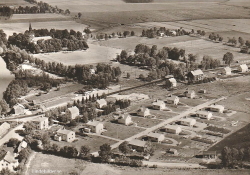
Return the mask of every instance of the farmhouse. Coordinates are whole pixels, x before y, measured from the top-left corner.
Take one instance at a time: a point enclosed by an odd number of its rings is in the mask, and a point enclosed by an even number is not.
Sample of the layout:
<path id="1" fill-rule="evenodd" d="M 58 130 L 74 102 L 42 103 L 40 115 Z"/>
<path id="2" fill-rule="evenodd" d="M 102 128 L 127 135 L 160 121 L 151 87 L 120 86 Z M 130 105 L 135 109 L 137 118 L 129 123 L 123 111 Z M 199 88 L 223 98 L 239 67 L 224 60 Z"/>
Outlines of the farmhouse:
<path id="1" fill-rule="evenodd" d="M 91 132 L 95 133 L 100 134 L 104 131 L 104 127 L 103 123 L 96 121 L 89 121 L 87 124 L 88 128 L 92 131 Z"/>
<path id="2" fill-rule="evenodd" d="M 156 133 L 149 133 L 147 136 L 148 140 L 153 141 L 151 142 L 156 142 L 161 143 L 165 138 L 166 137 L 162 134 Z"/>
<path id="3" fill-rule="evenodd" d="M 231 68 L 230 67 L 226 67 L 221 70 L 221 74 L 226 75 L 231 75 Z"/>
<path id="4" fill-rule="evenodd" d="M 141 108 L 137 110 L 137 115 L 140 116 L 145 117 L 151 115 L 150 112 L 150 110 L 148 108 L 142 107 Z"/>
<path id="5" fill-rule="evenodd" d="M 225 108 L 223 107 L 225 106 L 219 105 L 212 105 L 208 107 L 209 110 L 215 112 L 223 113 Z"/>
<path id="6" fill-rule="evenodd" d="M 166 132 L 171 133 L 179 135 L 180 134 L 182 130 L 180 126 L 176 125 L 167 125 L 164 127 L 165 131 Z"/>
<path id="7" fill-rule="evenodd" d="M 130 115 L 127 113 L 126 114 L 122 114 L 118 119 L 118 123 L 126 125 L 126 126 L 132 123 L 132 119 Z"/>
<path id="8" fill-rule="evenodd" d="M 18 154 L 22 149 L 23 149 L 27 147 L 27 142 L 26 141 L 22 141 L 19 145 L 17 149 Z"/>
<path id="9" fill-rule="evenodd" d="M 191 71 L 187 74 L 187 76 L 189 81 L 196 81 L 203 80 L 204 76 L 204 72 L 203 74 L 202 70 L 198 69 L 199 70 Z"/>
<path id="10" fill-rule="evenodd" d="M 99 99 L 101 100 L 97 100 L 97 107 L 101 109 L 102 108 L 105 106 L 107 106 L 107 101 L 104 99 Z"/>
<path id="11" fill-rule="evenodd" d="M 195 96 L 196 95 L 194 90 L 188 90 L 184 92 L 184 95 L 189 98 L 193 99 Z"/>
<path id="12" fill-rule="evenodd" d="M 129 147 L 130 145 L 132 149 L 134 149 L 139 152 L 144 152 L 147 145 L 145 141 L 137 140 L 135 139 L 129 142 Z"/>
<path id="13" fill-rule="evenodd" d="M 177 82 L 175 78 L 170 78 L 166 80 L 166 83 L 167 87 L 172 87 L 170 88 L 175 87 L 177 86 Z"/>
<path id="14" fill-rule="evenodd" d="M 181 125 L 193 127 L 196 123 L 196 120 L 194 119 L 188 118 L 184 118 L 180 120 L 180 123 Z"/>
<path id="15" fill-rule="evenodd" d="M 56 133 L 56 136 L 55 134 L 54 139 L 58 141 L 62 141 L 71 142 L 75 140 L 75 132 L 70 130 L 63 129 L 59 129 Z"/>
<path id="16" fill-rule="evenodd" d="M 13 106 L 13 111 L 15 115 L 20 115 L 25 114 L 25 107 L 21 104 L 17 103 L 17 104 Z"/>
<path id="17" fill-rule="evenodd" d="M 207 111 L 197 111 L 196 116 L 201 118 L 204 119 L 210 120 L 212 117 L 212 113 Z"/>
<path id="18" fill-rule="evenodd" d="M 6 122 L 5 122 L 1 124 L 0 127 L 0 138 L 4 136 L 3 135 L 7 133 L 10 128 L 10 124 Z"/>
<path id="19" fill-rule="evenodd" d="M 239 72 L 243 73 L 248 72 L 248 66 L 245 64 L 241 64 L 243 65 L 239 65 L 238 70 Z"/>
<path id="20" fill-rule="evenodd" d="M 9 151 L 5 152 L 7 151 L 3 151 L 0 153 L 0 167 L 0 171 L 5 168 L 8 168 L 10 171 L 14 172 L 14 170 L 19 164 L 17 159 L 15 159 L 14 155 L 10 152 Z M 3 152 L 3 155 L 1 155 L 2 154 Z"/>
<path id="21" fill-rule="evenodd" d="M 47 129 L 48 129 L 49 125 L 48 122 L 48 118 L 46 117 L 40 116 L 38 117 L 33 119 L 30 121 L 36 125 L 36 129 L 40 130 Z"/>
<path id="22" fill-rule="evenodd" d="M 165 102 L 168 102 L 166 103 L 171 104 L 178 105 L 179 101 L 179 97 L 177 96 L 171 95 L 169 98 L 168 96 Z"/>
<path id="23" fill-rule="evenodd" d="M 78 116 L 79 116 L 79 110 L 76 106 L 72 106 L 74 107 L 69 108 L 65 111 L 65 115 L 69 117 L 73 120 Z"/>
<path id="24" fill-rule="evenodd" d="M 165 102 L 160 100 L 156 100 L 154 103 L 153 101 L 152 108 L 158 110 L 162 110 L 166 108 Z"/>

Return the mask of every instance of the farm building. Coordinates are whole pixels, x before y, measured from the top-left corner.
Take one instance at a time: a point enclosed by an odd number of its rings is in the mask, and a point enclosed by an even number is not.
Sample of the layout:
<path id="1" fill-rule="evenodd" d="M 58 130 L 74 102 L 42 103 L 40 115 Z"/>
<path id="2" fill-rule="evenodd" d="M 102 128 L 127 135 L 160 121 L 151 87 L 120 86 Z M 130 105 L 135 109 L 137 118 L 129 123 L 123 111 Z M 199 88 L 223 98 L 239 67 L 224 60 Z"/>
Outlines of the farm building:
<path id="1" fill-rule="evenodd" d="M 13 106 L 13 111 L 15 115 L 20 115 L 25 114 L 25 107 L 21 104 L 17 103 L 17 104 Z"/>
<path id="2" fill-rule="evenodd" d="M 203 151 L 202 156 L 203 158 L 210 159 L 215 159 L 217 156 L 216 151 Z"/>
<path id="3" fill-rule="evenodd" d="M 103 132 L 104 128 L 104 127 L 103 123 L 96 121 L 89 121 L 87 124 L 88 128 L 92 131 L 91 132 L 95 133 L 100 134 Z"/>
<path id="4" fill-rule="evenodd" d="M 166 80 L 166 86 L 170 88 L 172 87 L 176 87 L 177 86 L 177 82 L 175 78 L 170 78 Z"/>
<path id="5" fill-rule="evenodd" d="M 60 129 L 56 132 L 56 136 L 55 134 L 54 139 L 58 141 L 62 141 L 71 142 L 75 140 L 75 132 L 70 130 L 64 129 Z"/>
<path id="6" fill-rule="evenodd" d="M 137 115 L 140 116 L 145 117 L 151 115 L 150 112 L 150 110 L 148 108 L 142 107 L 141 108 L 137 110 Z"/>
<path id="7" fill-rule="evenodd" d="M 132 120 L 131 116 L 127 113 L 126 114 L 122 114 L 118 119 L 118 123 L 126 125 L 126 126 L 132 123 L 133 123 Z"/>
<path id="8" fill-rule="evenodd" d="M 180 126 L 176 125 L 167 125 L 164 127 L 165 131 L 166 132 L 176 134 L 177 134 L 177 135 L 181 133 L 182 130 Z"/>
<path id="9" fill-rule="evenodd" d="M 129 147 L 130 145 L 132 149 L 134 149 L 139 152 L 143 152 L 145 149 L 147 145 L 145 141 L 137 140 L 135 139 L 129 142 Z"/>
<path id="10" fill-rule="evenodd" d="M 203 74 L 202 70 L 198 69 L 199 70 L 191 71 L 187 74 L 187 77 L 190 82 L 191 81 L 196 81 L 203 80 L 204 76 L 204 72 Z"/>
<path id="11" fill-rule="evenodd" d="M 231 68 L 230 67 L 226 67 L 221 70 L 221 74 L 226 75 L 231 75 Z"/>
<path id="12" fill-rule="evenodd" d="M 178 105 L 179 101 L 179 97 L 177 96 L 171 95 L 170 97 L 166 97 L 168 98 L 164 101 L 167 102 L 169 104 L 171 104 Z"/>
<path id="13" fill-rule="evenodd" d="M 193 99 L 195 96 L 196 95 L 194 90 L 188 90 L 184 92 L 184 95 L 189 98 Z"/>
<path id="14" fill-rule="evenodd" d="M 18 160 L 16 158 L 15 160 L 14 154 L 10 153 L 12 152 L 7 151 L 7 152 L 3 150 L 0 154 L 0 156 L 1 156 L 0 159 L 0 171 L 5 168 L 9 169 L 12 172 L 14 172 L 14 170 L 19 164 Z M 3 155 L 1 155 L 1 154 L 3 153 Z"/>
<path id="15" fill-rule="evenodd" d="M 224 109 L 225 109 L 224 106 L 220 105 L 212 105 L 208 107 L 209 110 L 215 112 L 223 113 Z"/>
<path id="16" fill-rule="evenodd" d="M 165 138 L 166 137 L 162 134 L 156 133 L 149 133 L 147 136 L 147 137 L 149 141 L 161 143 Z"/>
<path id="17" fill-rule="evenodd" d="M 95 69 L 90 69 L 89 72 L 90 70 L 90 74 L 95 74 Z"/>
<path id="18" fill-rule="evenodd" d="M 171 148 L 166 151 L 171 154 L 178 155 L 178 151 L 175 149 Z"/>
<path id="19" fill-rule="evenodd" d="M 154 103 L 153 101 L 152 108 L 158 110 L 162 110 L 166 108 L 166 106 L 165 102 L 160 100 L 156 100 Z"/>
<path id="20" fill-rule="evenodd" d="M 10 124 L 6 122 L 5 122 L 1 124 L 0 127 L 0 138 L 5 134 L 7 133 L 10 128 Z"/>
<path id="21" fill-rule="evenodd" d="M 79 116 L 79 110 L 76 106 L 72 106 L 74 107 L 69 108 L 65 111 L 65 115 L 69 117 L 73 120 L 78 116 Z"/>
<path id="22" fill-rule="evenodd" d="M 193 127 L 196 123 L 196 120 L 194 119 L 188 118 L 184 118 L 180 120 L 180 123 L 181 125 Z"/>
<path id="23" fill-rule="evenodd" d="M 48 129 L 49 125 L 48 118 L 46 117 L 40 116 L 38 117 L 33 119 L 30 121 L 36 125 L 36 129 L 40 130 L 47 129 Z"/>
<path id="24" fill-rule="evenodd" d="M 201 118 L 204 119 L 210 120 L 212 117 L 212 113 L 207 111 L 197 111 L 196 116 Z"/>
<path id="25" fill-rule="evenodd" d="M 245 64 L 241 64 L 243 65 L 239 65 L 238 70 L 238 71 L 243 73 L 248 72 L 248 66 Z"/>
<path id="26" fill-rule="evenodd" d="M 27 142 L 26 141 L 22 141 L 19 145 L 17 149 L 18 154 L 22 149 L 23 149 L 27 147 Z"/>
<path id="27" fill-rule="evenodd" d="M 105 106 L 107 106 L 107 101 L 104 99 L 99 99 L 101 100 L 97 100 L 97 107 L 100 109 L 104 107 Z"/>

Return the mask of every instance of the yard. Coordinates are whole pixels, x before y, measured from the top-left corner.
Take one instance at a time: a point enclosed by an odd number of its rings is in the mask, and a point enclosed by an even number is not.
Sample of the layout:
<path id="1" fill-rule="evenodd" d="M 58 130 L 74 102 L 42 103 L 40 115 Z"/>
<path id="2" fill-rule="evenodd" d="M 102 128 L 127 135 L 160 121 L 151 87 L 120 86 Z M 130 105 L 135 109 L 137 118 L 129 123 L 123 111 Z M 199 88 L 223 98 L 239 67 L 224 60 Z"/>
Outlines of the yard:
<path id="1" fill-rule="evenodd" d="M 151 127 L 156 125 L 162 122 L 161 120 L 155 119 L 151 119 L 138 116 L 132 116 L 132 121 L 135 123 L 137 123 L 137 126 L 147 128 L 151 128 Z"/>

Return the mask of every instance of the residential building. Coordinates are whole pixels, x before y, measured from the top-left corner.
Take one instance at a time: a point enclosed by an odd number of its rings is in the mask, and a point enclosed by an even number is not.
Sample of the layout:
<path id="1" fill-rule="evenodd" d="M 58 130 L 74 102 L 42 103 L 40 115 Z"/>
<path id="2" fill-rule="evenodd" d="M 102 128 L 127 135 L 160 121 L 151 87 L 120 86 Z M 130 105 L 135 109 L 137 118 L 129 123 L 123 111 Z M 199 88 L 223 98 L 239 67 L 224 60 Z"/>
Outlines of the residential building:
<path id="1" fill-rule="evenodd" d="M 179 101 L 180 100 L 178 96 L 172 95 L 171 96 L 166 98 L 165 102 L 168 102 L 166 103 L 171 104 L 178 105 Z"/>
<path id="2" fill-rule="evenodd" d="M 17 104 L 13 106 L 13 111 L 15 115 L 21 115 L 25 114 L 25 107 L 21 104 L 17 103 Z"/>
<path id="3" fill-rule="evenodd" d="M 87 124 L 88 128 L 92 129 L 91 130 L 91 132 L 95 133 L 100 134 L 104 131 L 104 127 L 103 123 L 96 121 L 89 121 Z"/>
<path id="4" fill-rule="evenodd" d="M 134 149 L 139 152 L 144 152 L 146 148 L 147 144 L 145 141 L 140 141 L 142 140 L 133 139 L 135 140 L 131 140 L 129 143 L 129 147 L 130 145 L 132 149 Z"/>
<path id="5" fill-rule="evenodd" d="M 221 74 L 226 75 L 231 75 L 231 68 L 230 67 L 226 67 L 221 70 Z"/>
<path id="6" fill-rule="evenodd" d="M 202 156 L 204 157 L 202 158 L 211 159 L 216 159 L 217 158 L 217 154 L 216 151 L 203 151 Z"/>
<path id="7" fill-rule="evenodd" d="M 170 148 L 167 152 L 171 154 L 178 155 L 178 151 L 176 149 Z"/>
<path id="8" fill-rule="evenodd" d="M 184 95 L 189 98 L 193 99 L 196 95 L 194 90 L 188 90 L 184 92 Z"/>
<path id="9" fill-rule="evenodd" d="M 79 114 L 79 110 L 76 106 L 72 106 L 74 107 L 69 108 L 65 111 L 65 115 L 68 116 L 73 120 L 78 116 L 79 116 L 80 112 Z"/>
<path id="10" fill-rule="evenodd" d="M 63 140 L 61 141 L 71 142 L 75 140 L 75 132 L 70 130 L 64 129 L 59 129 L 56 133 L 56 135 L 54 137 L 55 140 L 59 141 Z"/>
<path id="11" fill-rule="evenodd" d="M 179 135 L 181 133 L 182 129 L 180 126 L 176 125 L 167 125 L 164 127 L 165 131 L 166 132 L 171 133 Z"/>
<path id="12" fill-rule="evenodd" d="M 137 115 L 140 116 L 145 117 L 151 115 L 150 112 L 150 110 L 148 108 L 144 107 L 139 107 L 141 108 L 137 110 Z"/>
<path id="13" fill-rule="evenodd" d="M 118 123 L 126 125 L 126 126 L 131 124 L 132 122 L 133 124 L 131 116 L 127 113 L 125 114 L 121 114 L 119 118 L 118 119 Z"/>
<path id="14" fill-rule="evenodd" d="M 241 64 L 240 66 L 239 64 L 238 71 L 242 73 L 248 72 L 248 66 L 245 64 Z"/>
<path id="15" fill-rule="evenodd" d="M 101 100 L 97 100 L 97 108 L 101 109 L 102 108 L 105 106 L 107 106 L 107 101 L 104 99 L 99 99 Z"/>
<path id="16" fill-rule="evenodd" d="M 23 149 L 27 147 L 27 142 L 26 141 L 22 141 L 19 145 L 17 149 L 18 154 L 22 149 Z"/>
<path id="17" fill-rule="evenodd" d="M 197 111 L 196 116 L 201 118 L 204 119 L 210 120 L 211 119 L 213 114 L 211 112 L 205 111 Z"/>
<path id="18" fill-rule="evenodd" d="M 90 69 L 90 74 L 95 74 L 95 69 Z"/>
<path id="19" fill-rule="evenodd" d="M 0 127 L 0 138 L 4 136 L 8 131 L 10 128 L 10 124 L 6 122 L 5 122 L 1 124 Z"/>
<path id="20" fill-rule="evenodd" d="M 153 102 L 152 107 L 153 109 L 160 110 L 166 109 L 166 105 L 164 101 L 159 100 L 155 100 L 157 101 Z"/>
<path id="21" fill-rule="evenodd" d="M 147 137 L 149 141 L 161 143 L 165 138 L 166 137 L 162 134 L 156 133 L 152 133 L 152 132 L 148 134 Z"/>
<path id="22" fill-rule="evenodd" d="M 49 125 L 48 118 L 43 116 L 39 116 L 35 118 L 30 121 L 36 125 L 36 129 L 40 130 L 47 129 L 48 129 Z"/>
<path id="23" fill-rule="evenodd" d="M 184 118 L 180 120 L 180 123 L 181 125 L 193 127 L 196 123 L 196 120 L 194 119 L 188 118 Z"/>
<path id="24" fill-rule="evenodd" d="M 198 69 L 199 70 L 190 71 L 187 75 L 189 81 L 199 81 L 204 79 L 204 72 L 203 74 L 202 70 Z"/>
<path id="25" fill-rule="evenodd" d="M 219 105 L 212 105 L 208 107 L 210 111 L 216 112 L 223 113 L 225 108 L 223 107 L 225 106 Z"/>
<path id="26" fill-rule="evenodd" d="M 3 155 L 0 155 L 1 156 L 0 159 L 0 171 L 5 168 L 7 168 L 11 171 L 14 172 L 14 170 L 19 164 L 18 160 L 16 159 L 15 158 L 13 153 L 12 155 L 12 153 L 8 151 L 6 152 L 7 151 L 2 151 L 1 154 L 3 153 Z"/>
<path id="27" fill-rule="evenodd" d="M 170 78 L 166 80 L 166 83 L 167 87 L 172 88 L 172 87 L 176 87 L 177 86 L 177 82 L 175 78 Z"/>

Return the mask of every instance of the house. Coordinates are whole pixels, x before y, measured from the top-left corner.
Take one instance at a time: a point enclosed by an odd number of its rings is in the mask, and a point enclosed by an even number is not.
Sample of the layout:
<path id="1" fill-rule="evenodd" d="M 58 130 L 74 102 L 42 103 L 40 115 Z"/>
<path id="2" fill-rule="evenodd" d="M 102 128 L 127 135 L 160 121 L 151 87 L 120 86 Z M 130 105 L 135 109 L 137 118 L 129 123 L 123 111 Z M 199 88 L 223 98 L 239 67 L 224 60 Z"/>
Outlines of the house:
<path id="1" fill-rule="evenodd" d="M 166 86 L 170 88 L 175 87 L 177 86 L 177 82 L 175 78 L 170 78 L 166 80 Z"/>
<path id="2" fill-rule="evenodd" d="M 13 111 L 15 115 L 20 115 L 25 114 L 25 107 L 21 104 L 17 103 L 17 104 L 13 106 Z"/>
<path id="3" fill-rule="evenodd" d="M 153 141 L 151 142 L 156 142 L 161 143 L 165 138 L 166 137 L 162 134 L 156 133 L 149 133 L 147 136 L 148 140 Z"/>
<path id="4" fill-rule="evenodd" d="M 206 94 L 207 93 L 206 89 L 201 89 L 197 92 L 199 93 Z"/>
<path id="5" fill-rule="evenodd" d="M 212 105 L 208 107 L 209 110 L 215 112 L 223 113 L 225 108 L 223 107 L 225 106 L 219 105 Z"/>
<path id="6" fill-rule="evenodd" d="M 125 114 L 121 114 L 121 115 L 118 119 L 118 123 L 126 125 L 126 126 L 131 124 L 132 122 L 133 124 L 131 116 L 127 113 Z"/>
<path id="7" fill-rule="evenodd" d="M 129 142 L 129 146 L 133 149 L 134 149 L 139 152 L 144 152 L 147 145 L 148 144 L 144 141 L 139 140 L 135 139 Z"/>
<path id="8" fill-rule="evenodd" d="M 184 92 L 184 95 L 189 98 L 193 99 L 195 96 L 196 95 L 194 90 L 188 90 Z"/>
<path id="9" fill-rule="evenodd" d="M 107 106 L 107 101 L 104 99 L 99 99 L 101 100 L 97 100 L 97 108 L 101 108 L 100 109 L 104 107 L 105 106 Z"/>
<path id="10" fill-rule="evenodd" d="M 203 151 L 202 156 L 203 158 L 210 159 L 216 159 L 217 157 L 216 151 Z"/>
<path id="11" fill-rule="evenodd" d="M 26 141 L 22 141 L 19 145 L 17 149 L 18 154 L 22 149 L 23 149 L 27 147 L 27 142 Z"/>
<path id="12" fill-rule="evenodd" d="M 153 101 L 152 108 L 158 110 L 162 110 L 166 108 L 165 102 L 160 100 L 156 100 L 154 103 Z"/>
<path id="13" fill-rule="evenodd" d="M 166 151 L 171 154 L 178 155 L 178 151 L 175 149 L 171 148 Z"/>
<path id="14" fill-rule="evenodd" d="M 7 168 L 11 171 L 14 172 L 14 170 L 19 164 L 19 163 L 17 159 L 15 159 L 14 154 L 13 154 L 9 151 L 5 152 L 7 151 L 2 151 L 3 153 L 3 155 L 0 155 L 0 171 L 5 168 Z"/>
<path id="15" fill-rule="evenodd" d="M 68 116 L 73 120 L 78 116 L 79 116 L 79 110 L 76 106 L 72 106 L 74 107 L 69 108 L 65 111 L 65 115 Z"/>
<path id="16" fill-rule="evenodd" d="M 4 134 L 6 134 L 10 128 L 10 124 L 6 122 L 5 122 L 1 124 L 0 127 L 0 138 L 4 136 Z"/>
<path id="17" fill-rule="evenodd" d="M 221 74 L 226 75 L 231 75 L 231 68 L 230 67 L 226 67 L 221 70 Z"/>
<path id="18" fill-rule="evenodd" d="M 36 129 L 40 130 L 47 129 L 48 129 L 49 125 L 48 118 L 46 117 L 40 116 L 38 117 L 33 119 L 30 121 L 36 125 Z"/>
<path id="19" fill-rule="evenodd" d="M 171 95 L 169 98 L 168 96 L 165 102 L 168 102 L 166 103 L 171 104 L 178 105 L 179 101 L 180 100 L 178 96 Z"/>
<path id="20" fill-rule="evenodd" d="M 140 116 L 145 117 L 151 115 L 150 112 L 150 110 L 149 109 L 144 107 L 139 107 L 141 108 L 137 110 L 137 115 Z"/>
<path id="21" fill-rule="evenodd" d="M 207 111 L 197 111 L 196 116 L 201 118 L 204 119 L 210 120 L 212 117 L 212 113 Z"/>
<path id="22" fill-rule="evenodd" d="M 180 126 L 176 125 L 167 125 L 164 127 L 165 131 L 166 132 L 171 133 L 179 135 L 180 134 L 182 130 Z"/>
<path id="23" fill-rule="evenodd" d="M 181 125 L 193 127 L 196 123 L 196 120 L 194 119 L 188 118 L 184 118 L 180 120 L 180 123 Z"/>
<path id="24" fill-rule="evenodd" d="M 71 142 L 75 140 L 75 132 L 70 130 L 64 129 L 59 129 L 56 133 L 56 135 L 54 137 L 55 140 L 59 141 L 63 140 L 61 141 Z"/>
<path id="25" fill-rule="evenodd" d="M 90 69 L 89 72 L 90 70 L 90 74 L 95 74 L 95 69 Z"/>
<path id="26" fill-rule="evenodd" d="M 94 133 L 100 134 L 104 131 L 104 127 L 103 123 L 96 121 L 89 121 L 87 124 L 88 128 L 92 130 L 90 131 Z"/>
<path id="27" fill-rule="evenodd" d="M 202 70 L 198 69 L 199 70 L 190 71 L 187 75 L 188 80 L 191 81 L 198 81 L 203 80 L 204 76 L 204 72 L 203 74 Z"/>
<path id="28" fill-rule="evenodd" d="M 242 73 L 248 72 L 248 66 L 245 64 L 241 64 L 240 66 L 239 64 L 238 71 Z"/>

